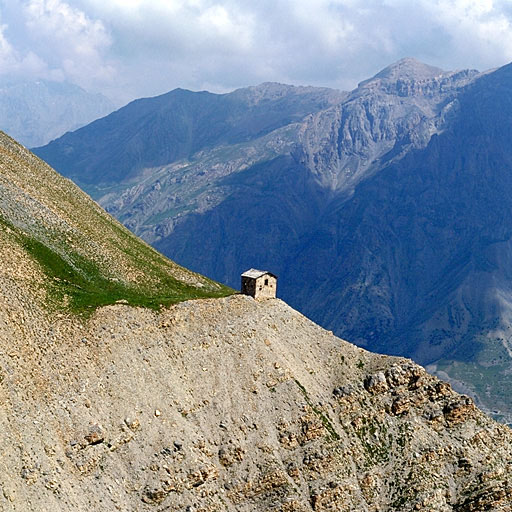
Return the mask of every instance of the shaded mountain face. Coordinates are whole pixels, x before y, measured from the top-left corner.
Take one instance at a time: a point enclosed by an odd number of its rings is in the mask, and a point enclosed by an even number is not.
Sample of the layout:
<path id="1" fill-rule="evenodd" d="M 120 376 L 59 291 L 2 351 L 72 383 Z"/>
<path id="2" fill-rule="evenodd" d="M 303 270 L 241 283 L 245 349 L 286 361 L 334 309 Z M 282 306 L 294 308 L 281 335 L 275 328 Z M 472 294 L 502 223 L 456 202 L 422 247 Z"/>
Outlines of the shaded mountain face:
<path id="1" fill-rule="evenodd" d="M 146 169 L 188 159 L 202 150 L 217 146 L 232 145 L 257 138 L 300 119 L 306 114 L 319 110 L 337 101 L 345 95 L 334 90 L 305 87 L 294 87 L 278 84 L 269 83 L 223 95 L 177 89 L 167 94 L 153 98 L 137 100 L 116 112 L 76 132 L 67 134 L 50 145 L 36 150 L 37 154 L 49 162 L 57 161 L 67 169 L 67 174 L 78 182 L 90 185 L 101 183 L 113 184 L 140 175 Z"/>
<path id="2" fill-rule="evenodd" d="M 16 139 L 27 147 L 41 146 L 69 131 L 76 129 L 100 117 L 111 113 L 114 109 L 112 102 L 102 95 L 89 93 L 77 86 L 67 83 L 54 82 L 41 80 L 36 82 L 8 81 L 3 80 L 0 84 L 0 129 Z"/>
<path id="3" fill-rule="evenodd" d="M 133 302 L 133 286 L 145 297 L 174 293 L 181 282 L 193 298 L 230 293 L 218 285 L 165 259 L 128 232 L 79 190 L 7 136 L 0 134 L 0 453 L 0 465 L 9 469 L 0 473 L 0 509 L 24 511 L 197 510 L 319 512 L 334 510 L 445 510 L 467 512 L 508 510 L 512 497 L 512 434 L 508 427 L 496 423 L 477 409 L 470 397 L 460 395 L 409 360 L 373 354 L 335 337 L 278 299 L 259 301 L 241 295 L 184 301 L 154 310 L 151 304 Z M 76 311 L 75 298 L 94 295 L 93 284 L 99 279 L 103 289 L 120 292 L 116 304 Z"/>
<path id="4" fill-rule="evenodd" d="M 68 170 L 62 139 L 38 151 L 61 171 L 84 185 L 110 212 L 160 250 L 189 267 L 237 287 L 240 273 L 250 267 L 266 268 L 279 275 L 279 295 L 314 320 L 362 346 L 394 354 L 407 354 L 440 374 L 504 420 L 511 421 L 510 353 L 510 198 L 510 157 L 509 144 L 512 83 L 509 66 L 483 76 L 474 71 L 445 72 L 406 58 L 368 80 L 335 103 L 297 117 L 293 122 L 255 134 L 249 139 L 223 140 L 179 160 L 134 171 L 128 178 L 115 181 L 108 174 L 92 184 L 90 168 Z M 77 131 L 71 148 L 79 147 L 83 131 Z M 102 146 L 95 138 L 88 139 L 91 148 Z M 110 153 L 124 151 L 122 144 Z"/>

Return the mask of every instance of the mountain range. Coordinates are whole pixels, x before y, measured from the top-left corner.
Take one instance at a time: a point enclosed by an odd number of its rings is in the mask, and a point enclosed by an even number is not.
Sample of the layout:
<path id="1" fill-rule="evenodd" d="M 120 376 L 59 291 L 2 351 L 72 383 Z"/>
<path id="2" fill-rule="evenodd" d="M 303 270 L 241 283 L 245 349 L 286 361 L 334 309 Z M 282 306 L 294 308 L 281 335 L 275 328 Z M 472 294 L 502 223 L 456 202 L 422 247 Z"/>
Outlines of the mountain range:
<path id="1" fill-rule="evenodd" d="M 58 82 L 45 80 L 31 81 L 26 81 L 3 78 L 0 82 L 0 128 L 27 147 L 41 146 L 69 131 L 73 130 L 113 111 L 115 107 L 111 101 L 103 95 L 89 93 L 78 86 L 65 82 Z"/>
<path id="2" fill-rule="evenodd" d="M 510 266 L 511 157 L 508 141 L 511 130 L 512 66 L 485 73 L 469 70 L 448 72 L 405 58 L 363 82 L 352 93 L 268 83 L 222 95 L 177 90 L 155 98 L 138 100 L 106 117 L 34 151 L 73 180 L 130 229 L 180 264 L 232 286 L 237 286 L 240 273 L 250 267 L 265 268 L 279 275 L 280 297 L 323 326 L 365 348 L 412 357 L 471 396 L 482 406 L 503 420 L 512 421 L 511 353 L 512 284 Z"/>
<path id="3" fill-rule="evenodd" d="M 138 239 L 77 188 L 12 139 L 0 132 L 0 465 L 0 510 L 25 512 L 62 511 L 251 511 L 294 512 L 430 510 L 465 512 L 509 510 L 512 499 L 512 435 L 509 428 L 486 417 L 467 396 L 460 395 L 410 360 L 373 354 L 333 336 L 278 299 L 256 301 L 175 264 Z"/>

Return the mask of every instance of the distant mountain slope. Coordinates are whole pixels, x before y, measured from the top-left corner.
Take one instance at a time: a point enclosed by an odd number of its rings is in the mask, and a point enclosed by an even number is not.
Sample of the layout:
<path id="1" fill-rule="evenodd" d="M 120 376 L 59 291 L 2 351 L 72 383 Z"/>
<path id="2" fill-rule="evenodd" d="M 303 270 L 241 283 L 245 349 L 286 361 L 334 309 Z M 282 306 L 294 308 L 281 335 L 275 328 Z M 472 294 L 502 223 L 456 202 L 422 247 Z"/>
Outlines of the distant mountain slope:
<path id="1" fill-rule="evenodd" d="M 41 299 L 48 309 L 89 313 L 99 306 L 113 303 L 120 300 L 127 303 L 154 307 L 192 298 L 230 294 L 229 289 L 191 272 L 170 261 L 142 242 L 103 211 L 71 182 L 63 178 L 27 150 L 0 132 L 0 224 L 5 242 L 11 251 L 27 253 L 46 275 L 46 281 L 32 283 L 43 292 Z"/>
<path id="2" fill-rule="evenodd" d="M 229 145 L 249 141 L 302 118 L 307 114 L 328 106 L 342 98 L 344 94 L 333 90 L 307 87 L 295 87 L 270 83 L 222 95 L 178 89 L 157 97 L 137 100 L 107 117 L 99 120 L 73 133 L 69 133 L 46 147 L 37 149 L 36 153 L 48 162 L 57 162 L 59 166 L 67 169 L 66 174 L 79 182 L 87 184 L 114 183 L 136 176 L 145 169 L 163 165 L 190 158 L 199 151 L 221 145 Z"/>
<path id="3" fill-rule="evenodd" d="M 42 80 L 36 81 L 10 81 L 2 80 L 0 84 L 0 129 L 6 132 L 27 147 L 41 146 L 71 130 L 75 129 L 112 112 L 115 108 L 111 101 L 99 94 L 91 94 L 77 86 L 67 83 L 54 82 Z"/>
<path id="4" fill-rule="evenodd" d="M 475 71 L 445 72 L 406 58 L 365 81 L 347 96 L 289 123 L 244 140 L 223 138 L 177 161 L 137 170 L 127 179 L 112 180 L 109 176 L 90 181 L 95 169 L 68 169 L 63 139 L 38 151 L 50 155 L 56 168 L 85 185 L 110 212 L 160 250 L 187 266 L 236 287 L 240 272 L 250 267 L 266 267 L 280 276 L 279 292 L 290 304 L 328 328 L 364 346 L 395 354 L 406 354 L 438 371 L 501 418 L 512 422 L 512 389 L 508 377 L 512 364 L 510 295 L 511 281 L 509 257 L 511 152 L 509 143 L 512 88 L 511 66 L 483 75 Z M 80 147 L 81 131 L 73 133 L 73 148 Z M 101 147 L 100 142 L 89 141 L 92 149 Z"/>

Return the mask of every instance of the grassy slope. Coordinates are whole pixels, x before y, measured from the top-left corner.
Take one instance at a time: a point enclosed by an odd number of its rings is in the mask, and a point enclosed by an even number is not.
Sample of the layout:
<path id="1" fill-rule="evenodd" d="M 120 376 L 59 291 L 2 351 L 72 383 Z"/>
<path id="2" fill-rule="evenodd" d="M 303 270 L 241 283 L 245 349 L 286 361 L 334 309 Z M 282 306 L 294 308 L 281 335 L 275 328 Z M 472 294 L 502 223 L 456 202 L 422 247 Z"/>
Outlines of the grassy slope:
<path id="1" fill-rule="evenodd" d="M 7 241 L 5 234 L 9 234 L 9 242 L 22 247 L 40 266 L 47 278 L 43 281 L 47 292 L 47 305 L 52 309 L 63 309 L 78 313 L 92 311 L 97 307 L 121 300 L 133 305 L 156 307 L 194 298 L 224 296 L 234 292 L 230 289 L 185 269 L 164 257 L 129 232 L 68 180 L 63 178 L 27 150 L 0 132 L 0 236 Z"/>

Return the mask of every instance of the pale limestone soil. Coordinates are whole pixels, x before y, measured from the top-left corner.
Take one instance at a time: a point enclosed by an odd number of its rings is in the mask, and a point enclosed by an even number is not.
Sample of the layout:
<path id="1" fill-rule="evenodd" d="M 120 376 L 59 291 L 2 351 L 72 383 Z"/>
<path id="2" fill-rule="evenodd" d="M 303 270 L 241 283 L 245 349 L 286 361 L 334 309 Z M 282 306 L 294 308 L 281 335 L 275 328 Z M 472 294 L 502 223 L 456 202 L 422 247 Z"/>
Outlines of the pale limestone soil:
<path id="1" fill-rule="evenodd" d="M 510 510 L 511 431 L 485 418 L 473 406 L 407 360 L 374 355 L 334 337 L 277 299 L 261 302 L 242 296 L 182 303 L 159 313 L 120 305 L 102 308 L 88 322 L 65 316 L 50 318 L 40 310 L 26 287 L 2 276 L 0 302 L 0 469 L 0 511 L 131 510 L 242 510 L 430 510 L 449 511 Z"/>

